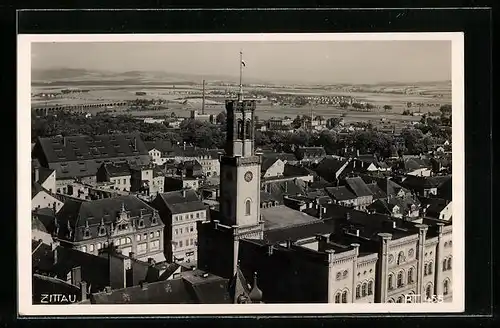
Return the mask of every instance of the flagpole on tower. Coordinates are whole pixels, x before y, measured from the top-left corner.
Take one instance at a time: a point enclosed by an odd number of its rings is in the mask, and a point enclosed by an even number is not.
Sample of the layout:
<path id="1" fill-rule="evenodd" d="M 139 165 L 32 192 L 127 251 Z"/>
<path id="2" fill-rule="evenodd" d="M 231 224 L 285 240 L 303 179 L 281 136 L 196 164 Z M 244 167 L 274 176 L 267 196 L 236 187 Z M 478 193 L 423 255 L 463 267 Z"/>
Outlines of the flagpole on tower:
<path id="1" fill-rule="evenodd" d="M 243 93 L 242 82 L 243 64 L 244 66 L 243 57 L 243 53 L 241 49 L 240 52 L 240 68 L 239 85 L 238 100 L 239 102 L 243 101 Z"/>

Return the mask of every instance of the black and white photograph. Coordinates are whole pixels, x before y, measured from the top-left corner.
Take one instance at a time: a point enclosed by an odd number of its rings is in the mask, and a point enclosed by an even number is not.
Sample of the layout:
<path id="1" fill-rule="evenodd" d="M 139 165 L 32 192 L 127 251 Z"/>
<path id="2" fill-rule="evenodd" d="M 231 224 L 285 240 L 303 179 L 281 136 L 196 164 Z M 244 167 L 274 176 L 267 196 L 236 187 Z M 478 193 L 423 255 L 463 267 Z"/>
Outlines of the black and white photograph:
<path id="1" fill-rule="evenodd" d="M 208 314 L 269 313 L 458 312 L 464 309 L 464 248 L 463 33 L 393 33 L 343 34 L 70 35 L 19 35 L 18 107 L 19 202 L 25 205 L 18 218 L 20 312 L 26 315 L 45 314 Z"/>

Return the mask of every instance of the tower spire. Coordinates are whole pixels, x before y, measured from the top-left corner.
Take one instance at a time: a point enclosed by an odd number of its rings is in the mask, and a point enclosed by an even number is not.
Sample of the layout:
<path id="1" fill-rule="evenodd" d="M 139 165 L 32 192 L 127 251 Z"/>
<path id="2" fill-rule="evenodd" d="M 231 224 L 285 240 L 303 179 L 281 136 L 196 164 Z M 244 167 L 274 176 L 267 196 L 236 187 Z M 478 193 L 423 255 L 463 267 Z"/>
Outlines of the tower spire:
<path id="1" fill-rule="evenodd" d="M 239 82 L 238 101 L 238 102 L 242 102 L 243 100 L 243 91 L 242 82 L 243 66 L 245 65 L 243 59 L 243 53 L 241 49 L 240 51 L 240 69 Z"/>

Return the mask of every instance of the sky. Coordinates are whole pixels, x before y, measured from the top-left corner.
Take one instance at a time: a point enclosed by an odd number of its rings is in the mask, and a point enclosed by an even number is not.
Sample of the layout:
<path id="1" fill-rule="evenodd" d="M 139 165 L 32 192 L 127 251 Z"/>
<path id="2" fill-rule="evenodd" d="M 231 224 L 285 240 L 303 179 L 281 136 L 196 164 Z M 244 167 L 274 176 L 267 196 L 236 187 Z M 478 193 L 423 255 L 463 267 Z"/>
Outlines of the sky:
<path id="1" fill-rule="evenodd" d="M 91 70 L 109 70 L 118 72 L 133 71 L 160 71 L 174 73 L 208 75 L 239 76 L 239 53 L 242 49 L 246 66 L 244 72 L 244 78 L 275 82 L 306 83 L 358 83 L 451 81 L 451 41 L 329 41 L 265 42 L 126 42 L 32 43 L 32 69 L 65 68 L 75 68 Z"/>

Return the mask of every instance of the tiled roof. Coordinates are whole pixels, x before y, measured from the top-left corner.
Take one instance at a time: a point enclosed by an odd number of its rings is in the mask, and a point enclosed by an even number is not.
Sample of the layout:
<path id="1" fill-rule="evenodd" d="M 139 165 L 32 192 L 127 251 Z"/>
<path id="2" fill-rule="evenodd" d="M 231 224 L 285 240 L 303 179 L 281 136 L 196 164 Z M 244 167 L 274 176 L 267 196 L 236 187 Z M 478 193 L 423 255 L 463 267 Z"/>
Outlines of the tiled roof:
<path id="1" fill-rule="evenodd" d="M 131 175 L 130 166 L 127 162 L 124 162 L 120 163 L 105 163 L 104 162 L 103 167 L 107 172 L 107 174 L 111 177 L 116 177 L 127 176 Z"/>
<path id="2" fill-rule="evenodd" d="M 77 301 L 81 300 L 80 288 L 60 279 L 55 278 L 47 276 L 37 274 L 33 274 L 32 279 L 32 290 L 33 304 L 41 304 L 43 298 L 42 295 L 52 295 L 56 294 L 65 295 L 71 295 L 71 301 L 75 295 Z M 61 302 L 57 304 L 71 304 L 71 303 L 67 296 L 65 299 L 61 298 Z"/>
<path id="3" fill-rule="evenodd" d="M 336 187 L 326 187 L 325 189 L 330 196 L 334 199 L 338 201 L 352 200 L 357 198 L 358 197 L 347 188 L 347 187 L 343 186 L 340 186 Z"/>
<path id="4" fill-rule="evenodd" d="M 292 181 L 285 180 L 287 181 L 274 181 L 266 183 L 268 190 L 273 196 L 281 201 L 285 195 L 290 195 L 303 194 L 305 193 L 306 185 L 302 180 Z"/>
<path id="5" fill-rule="evenodd" d="M 144 142 L 145 145 L 148 151 L 155 149 L 163 153 L 164 152 L 169 152 L 173 149 L 173 145 L 170 141 L 166 140 L 157 140 L 155 141 L 148 141 Z"/>
<path id="6" fill-rule="evenodd" d="M 90 295 L 92 304 L 194 304 L 213 304 L 230 303 L 230 298 L 228 292 L 228 280 L 210 274 L 206 277 L 202 277 L 198 280 L 195 276 L 188 276 L 188 274 L 193 274 L 201 275 L 201 271 L 182 273 L 180 278 L 169 280 L 155 282 L 143 285 L 135 286 L 112 291 L 109 293 L 104 292 Z"/>
<path id="7" fill-rule="evenodd" d="M 275 163 L 279 160 L 278 158 L 266 157 L 263 156 L 262 161 L 261 168 L 261 172 L 265 172 Z"/>
<path id="8" fill-rule="evenodd" d="M 426 159 L 421 159 L 417 157 L 418 158 L 409 158 L 405 160 L 404 159 L 404 163 L 405 169 L 410 170 L 415 170 L 423 168 L 431 168 L 432 166 L 430 160 Z"/>
<path id="9" fill-rule="evenodd" d="M 373 199 L 378 199 L 387 197 L 387 194 L 375 183 L 369 183 L 371 184 L 367 184 L 367 185 L 371 192 L 373 196 Z"/>
<path id="10" fill-rule="evenodd" d="M 206 209 L 207 207 L 200 199 L 196 192 L 193 190 L 180 190 L 178 191 L 174 191 L 163 193 L 159 195 L 159 199 L 169 208 L 172 214 L 187 213 L 187 212 L 200 211 Z"/>
<path id="11" fill-rule="evenodd" d="M 91 238 L 97 237 L 102 220 L 107 230 L 110 224 L 116 221 L 122 210 L 122 206 L 130 216 L 138 220 L 142 213 L 145 229 L 151 226 L 152 215 L 157 211 L 137 197 L 128 195 L 111 198 L 107 198 L 91 201 L 68 200 L 57 214 L 57 219 L 60 227 L 59 232 L 59 237 L 68 240 L 68 222 L 73 232 L 71 240 L 76 241 L 84 240 L 84 233 L 87 223 Z"/>
<path id="12" fill-rule="evenodd" d="M 354 177 L 350 178 L 346 178 L 345 181 L 350 190 L 353 191 L 356 196 L 359 197 L 371 196 L 372 194 L 370 190 L 365 183 L 360 177 Z"/>
<path id="13" fill-rule="evenodd" d="M 429 188 L 438 188 L 445 183 L 450 180 L 451 180 L 451 176 L 442 176 L 428 177 L 424 177 L 414 176 L 408 175 L 403 182 L 403 185 L 410 189 Z"/>
<path id="14" fill-rule="evenodd" d="M 342 160 L 335 158 L 331 157 L 327 157 L 320 161 L 315 169 L 318 175 L 329 182 L 335 181 L 335 176 L 338 171 L 345 165 L 347 161 L 346 159 Z"/>
<path id="15" fill-rule="evenodd" d="M 439 198 L 419 197 L 420 202 L 426 207 L 426 216 L 438 218 L 440 213 L 449 203 L 447 200 Z"/>
<path id="16" fill-rule="evenodd" d="M 294 165 L 287 163 L 285 165 L 283 174 L 286 176 L 302 176 L 311 175 L 315 177 L 319 175 L 314 171 L 308 168 L 302 166 Z"/>
<path id="17" fill-rule="evenodd" d="M 279 153 L 272 151 L 264 151 L 262 155 L 263 159 L 267 158 L 272 159 L 279 159 L 285 162 L 293 162 L 297 160 L 294 154 L 281 152 Z"/>
<path id="18" fill-rule="evenodd" d="M 43 184 L 47 179 L 54 171 L 53 169 L 49 169 L 44 167 L 39 167 L 38 170 L 39 177 L 37 181 L 38 183 Z"/>
<path id="19" fill-rule="evenodd" d="M 300 147 L 297 149 L 297 153 L 303 156 L 307 156 L 311 157 L 311 156 L 315 157 L 319 157 L 326 156 L 326 153 L 324 148 L 322 147 Z"/>
<path id="20" fill-rule="evenodd" d="M 139 134 L 115 134 L 111 135 L 78 136 L 47 138 L 39 138 L 37 142 L 40 149 L 47 162 L 50 169 L 56 170 L 56 177 L 59 179 L 65 179 L 95 175 L 99 167 L 104 160 L 115 161 L 127 161 L 133 164 L 137 164 L 141 165 L 150 163 L 150 158 L 146 147 Z"/>
<path id="21" fill-rule="evenodd" d="M 36 215 L 33 215 L 32 218 L 31 227 L 32 225 L 32 230 L 37 230 L 39 231 L 48 233 L 47 229 L 44 224 L 40 221 Z"/>

